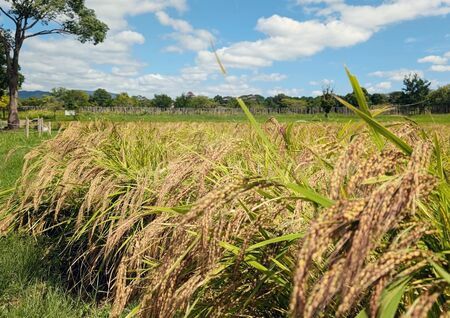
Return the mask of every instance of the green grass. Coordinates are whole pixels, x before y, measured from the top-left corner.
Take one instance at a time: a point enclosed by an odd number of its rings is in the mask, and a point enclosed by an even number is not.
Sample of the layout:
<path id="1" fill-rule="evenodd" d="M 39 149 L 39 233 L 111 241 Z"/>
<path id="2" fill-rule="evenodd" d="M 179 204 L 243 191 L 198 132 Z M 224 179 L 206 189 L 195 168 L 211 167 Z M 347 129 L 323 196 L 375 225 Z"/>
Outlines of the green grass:
<path id="1" fill-rule="evenodd" d="M 88 317 L 108 317 L 107 309 L 99 309 L 92 305 L 87 303 L 72 295 L 61 287 L 62 285 L 59 275 L 55 273 L 55 267 L 45 259 L 46 253 L 42 246 L 29 236 L 12 235 L 12 236 L 0 238 L 0 317 L 11 318 L 17 317 L 38 318 L 44 317 L 49 318 L 56 318 L 65 317 L 69 318 Z"/>
<path id="2" fill-rule="evenodd" d="M 15 182 L 20 175 L 23 164 L 23 158 L 26 153 L 43 140 L 49 137 L 39 137 L 36 133 L 32 133 L 28 139 L 26 137 L 23 131 L 18 131 L 14 132 L 8 131 L 0 131 L 0 189 L 3 189 L 13 187 Z"/>
<path id="3" fill-rule="evenodd" d="M 41 244 L 28 236 L 13 235 L 8 237 L 0 237 L 0 318 L 6 317 L 49 318 L 54 318 L 66 317 L 70 318 L 81 317 L 108 317 L 106 310 L 96 309 L 93 305 L 85 303 L 62 288 L 60 276 L 52 265 L 45 258 L 46 253 Z M 15 182 L 21 173 L 24 155 L 32 148 L 47 138 L 32 134 L 28 140 L 22 131 L 15 132 L 0 132 L 0 189 L 13 187 Z"/>
<path id="4" fill-rule="evenodd" d="M 152 122 L 247 122 L 247 118 L 244 114 L 236 115 L 171 115 L 167 114 L 155 115 L 142 114 L 144 115 L 133 114 L 129 115 L 121 114 L 96 114 L 84 113 L 79 115 L 74 118 L 64 116 L 63 112 L 57 112 L 56 117 L 50 111 L 30 111 L 21 113 L 22 118 L 31 118 L 44 117 L 47 121 L 60 122 L 64 122 L 76 120 L 83 121 L 90 121 L 99 119 L 108 120 L 116 122 L 131 122 L 135 121 Z M 315 122 L 347 122 L 351 120 L 359 120 L 357 116 L 349 115 L 343 115 L 331 113 L 328 119 L 323 114 L 309 115 L 284 114 L 264 115 L 256 115 L 255 117 L 258 122 L 263 122 L 268 120 L 269 118 L 274 117 L 281 122 L 294 122 L 298 121 Z M 407 117 L 419 123 L 429 123 L 450 124 L 450 114 L 419 115 Z M 379 117 L 380 121 L 395 121 L 404 120 L 404 116 L 385 115 Z"/>

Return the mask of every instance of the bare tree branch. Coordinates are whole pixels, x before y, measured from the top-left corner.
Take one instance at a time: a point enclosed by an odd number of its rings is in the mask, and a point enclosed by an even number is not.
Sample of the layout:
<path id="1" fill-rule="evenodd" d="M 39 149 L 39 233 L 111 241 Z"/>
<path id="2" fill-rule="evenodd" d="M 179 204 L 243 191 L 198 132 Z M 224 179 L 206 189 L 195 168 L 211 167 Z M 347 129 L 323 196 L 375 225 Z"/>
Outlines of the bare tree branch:
<path id="1" fill-rule="evenodd" d="M 72 34 L 68 31 L 63 29 L 53 29 L 51 30 L 47 30 L 36 32 L 36 33 L 25 36 L 25 39 L 42 35 L 59 34 Z"/>
<path id="2" fill-rule="evenodd" d="M 18 23 L 18 20 L 14 18 L 1 7 L 0 6 L 0 11 L 4 14 L 15 23 Z"/>

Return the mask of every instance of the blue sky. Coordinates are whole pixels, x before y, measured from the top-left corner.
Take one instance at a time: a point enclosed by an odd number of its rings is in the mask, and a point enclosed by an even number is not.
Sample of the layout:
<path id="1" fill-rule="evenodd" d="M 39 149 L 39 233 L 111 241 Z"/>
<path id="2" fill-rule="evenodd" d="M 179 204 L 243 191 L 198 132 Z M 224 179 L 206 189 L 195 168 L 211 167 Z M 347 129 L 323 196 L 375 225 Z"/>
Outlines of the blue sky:
<path id="1" fill-rule="evenodd" d="M 392 0 L 388 1 L 370 0 L 109 0 L 86 0 L 87 5 L 95 9 L 99 17 L 108 23 L 111 29 L 105 43 L 96 46 L 81 44 L 69 37 L 54 36 L 30 39 L 26 44 L 22 56 L 22 65 L 27 81 L 23 88 L 29 90 L 45 90 L 60 86 L 71 88 L 92 90 L 102 87 L 114 92 L 126 91 L 134 95 L 152 96 L 163 92 L 173 96 L 189 91 L 205 95 L 238 95 L 256 93 L 267 96 L 282 93 L 297 96 L 318 94 L 324 84 L 331 84 L 339 94 L 349 92 L 349 85 L 345 77 L 344 65 L 348 66 L 370 92 L 387 92 L 401 89 L 403 76 L 414 71 L 433 82 L 433 88 L 450 83 L 450 0 Z M 228 71 L 227 78 L 222 76 L 210 48 L 211 40 Z"/>

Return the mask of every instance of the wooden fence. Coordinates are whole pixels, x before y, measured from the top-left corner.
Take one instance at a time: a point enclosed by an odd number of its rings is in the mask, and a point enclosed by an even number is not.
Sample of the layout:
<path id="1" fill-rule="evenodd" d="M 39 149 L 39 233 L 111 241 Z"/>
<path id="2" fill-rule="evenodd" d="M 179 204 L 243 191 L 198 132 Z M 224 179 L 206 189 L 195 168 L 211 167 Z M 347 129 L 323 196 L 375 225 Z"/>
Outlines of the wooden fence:
<path id="1" fill-rule="evenodd" d="M 101 114 L 112 113 L 116 114 L 157 115 L 239 115 L 244 112 L 239 108 L 226 108 L 222 107 L 214 108 L 167 108 L 145 107 L 94 107 L 91 106 L 79 108 L 78 113 L 88 113 Z M 278 108 L 257 108 L 251 109 L 252 113 L 258 115 L 294 114 L 324 114 L 323 110 L 317 107 L 313 108 L 305 108 L 298 109 Z M 421 113 L 420 108 L 409 106 L 392 105 L 386 114 L 395 115 L 416 115 Z M 450 105 L 438 105 L 425 108 L 427 113 L 437 114 L 450 113 Z M 346 115 L 353 115 L 352 111 L 345 107 L 334 107 L 330 113 Z M 28 106 L 19 108 L 23 111 L 32 110 L 45 110 L 45 107 Z"/>

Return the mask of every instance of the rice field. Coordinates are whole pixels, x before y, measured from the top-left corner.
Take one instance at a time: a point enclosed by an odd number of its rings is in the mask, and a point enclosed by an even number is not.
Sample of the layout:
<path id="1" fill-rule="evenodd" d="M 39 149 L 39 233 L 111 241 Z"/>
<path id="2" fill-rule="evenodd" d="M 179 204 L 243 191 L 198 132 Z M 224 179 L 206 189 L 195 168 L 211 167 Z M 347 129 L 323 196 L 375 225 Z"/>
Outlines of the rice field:
<path id="1" fill-rule="evenodd" d="M 383 121 L 379 111 L 369 111 L 356 79 L 349 74 L 359 104 L 358 108 L 340 100 L 361 119 L 342 122 L 285 122 L 272 118 L 261 123 L 238 99 L 248 122 L 115 122 L 102 120 L 66 123 L 56 137 L 42 142 L 25 155 L 23 168 L 14 187 L 0 193 L 0 231 L 5 237 L 0 242 L 7 254 L 17 235 L 34 238 L 42 249 L 28 252 L 26 240 L 15 249 L 26 255 L 34 255 L 23 268 L 38 268 L 44 261 L 53 260 L 46 268 L 61 273 L 55 285 L 45 285 L 52 314 L 35 309 L 24 315 L 56 317 L 60 308 L 70 308 L 75 317 L 367 317 L 447 317 L 450 310 L 450 188 L 449 184 L 450 126 L 437 124 L 420 125 L 411 120 Z M 36 298 L 7 298 L 7 316 L 14 316 L 14 308 Z M 17 268 L 5 257 L 0 259 L 0 268 Z"/>
<path id="2" fill-rule="evenodd" d="M 71 123 L 54 138 L 43 142 L 26 155 L 24 168 L 13 192 L 4 194 L 0 227 L 4 233 L 22 232 L 46 241 L 46 253 L 57 254 L 66 288 L 100 303 L 107 303 L 110 317 L 130 316 L 149 317 L 365 317 L 426 317 L 444 317 L 449 309 L 450 189 L 448 183 L 450 147 L 450 127 L 445 125 L 428 125 L 424 128 L 410 122 L 367 125 L 363 122 L 339 123 L 281 123 L 273 119 L 261 125 L 250 116 L 249 123 L 116 123 L 101 121 Z M 94 312 L 84 312 L 79 316 L 95 316 Z"/>

